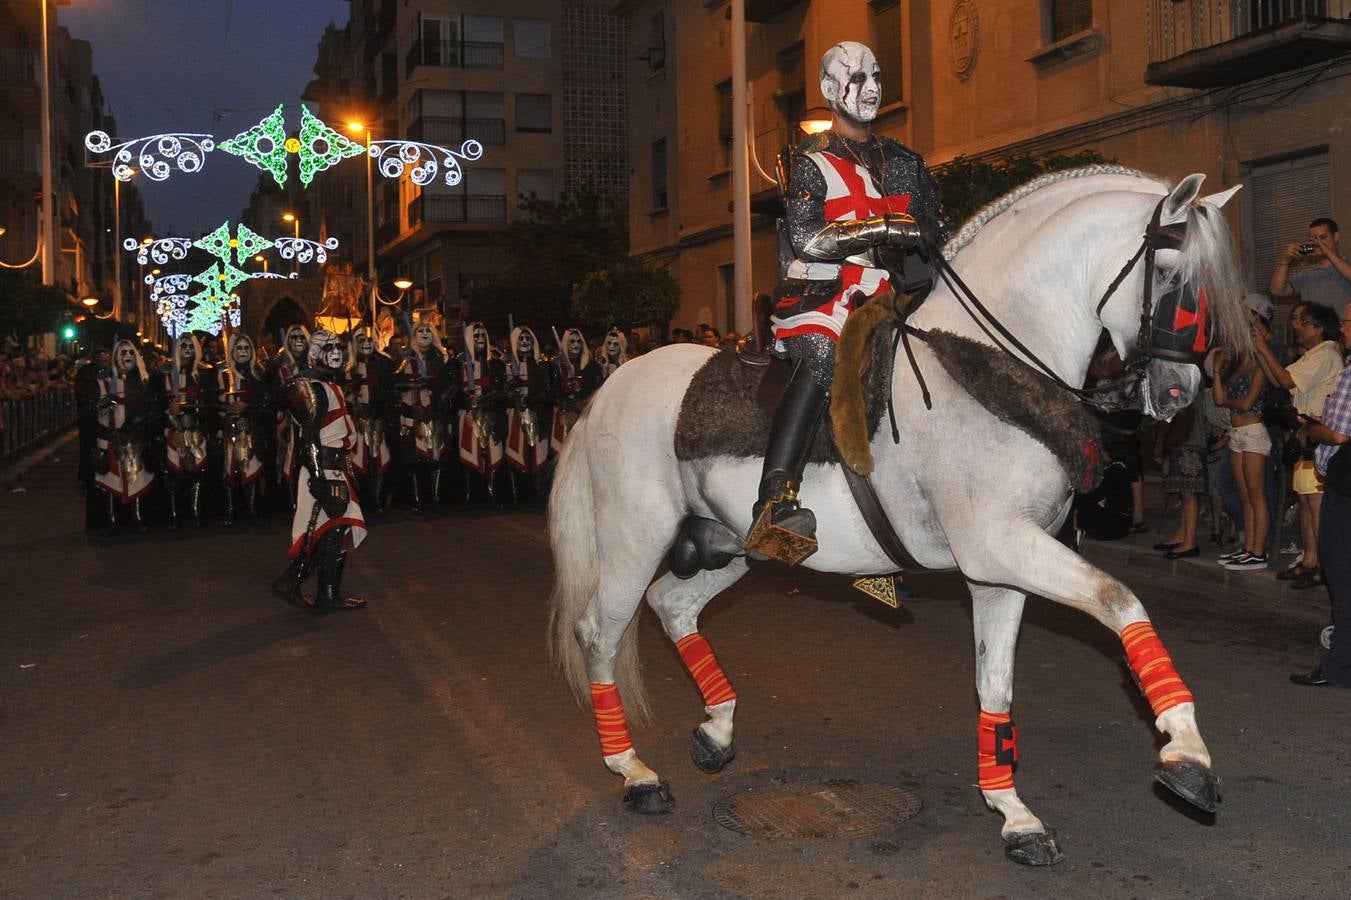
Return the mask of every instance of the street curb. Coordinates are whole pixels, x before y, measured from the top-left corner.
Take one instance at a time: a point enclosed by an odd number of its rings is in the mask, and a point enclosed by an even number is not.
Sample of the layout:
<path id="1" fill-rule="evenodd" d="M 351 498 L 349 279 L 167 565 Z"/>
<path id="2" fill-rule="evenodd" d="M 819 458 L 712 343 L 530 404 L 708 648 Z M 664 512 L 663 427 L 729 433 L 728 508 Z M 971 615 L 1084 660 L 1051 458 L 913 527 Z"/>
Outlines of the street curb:
<path id="1" fill-rule="evenodd" d="M 62 449 L 74 440 L 78 432 L 72 424 L 66 431 L 60 433 L 31 452 L 0 469 L 0 489 L 8 491 L 21 486 L 24 475 Z"/>

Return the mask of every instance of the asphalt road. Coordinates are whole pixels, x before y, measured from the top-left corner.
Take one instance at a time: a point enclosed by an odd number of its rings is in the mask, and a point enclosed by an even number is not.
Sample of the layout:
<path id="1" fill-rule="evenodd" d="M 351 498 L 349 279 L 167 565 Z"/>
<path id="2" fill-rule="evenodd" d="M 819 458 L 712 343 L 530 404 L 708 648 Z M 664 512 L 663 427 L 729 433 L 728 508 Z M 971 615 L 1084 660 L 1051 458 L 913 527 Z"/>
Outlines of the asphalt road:
<path id="1" fill-rule="evenodd" d="M 1155 577 L 1132 579 L 1198 700 L 1199 720 L 1224 783 L 1222 808 L 1213 820 L 1177 807 L 1150 780 L 1157 747 L 1147 708 L 1126 675 L 1117 639 L 1080 614 L 1030 600 L 1018 658 L 1014 715 L 1020 727 L 1019 793 L 1057 833 L 1068 860 L 1051 870 L 1021 869 L 1003 859 L 998 816 L 985 810 L 974 784 L 976 715 L 969 613 L 961 585 L 946 577 L 915 578 L 919 598 L 897 613 L 854 592 L 843 579 L 771 569 L 755 572 L 710 607 L 702 626 L 738 690 L 737 759 L 716 777 L 694 769 L 685 742 L 702 715 L 698 693 L 649 612 L 640 637 L 658 725 L 634 734 L 640 756 L 673 785 L 675 814 L 642 818 L 620 808 L 621 781 L 603 768 L 591 722 L 550 668 L 544 640 L 551 566 L 539 511 L 385 518 L 348 566 L 348 586 L 371 602 L 365 612 L 317 617 L 282 605 L 267 588 L 284 564 L 286 523 L 173 534 L 86 537 L 67 451 L 31 472 L 24 492 L 0 495 L 0 590 L 5 612 L 0 654 L 0 895 L 20 897 L 612 897 L 1345 897 L 1351 834 L 1347 692 L 1290 686 L 1286 674 L 1313 663 L 1318 613 L 1267 607 L 1247 596 L 1201 595 Z M 851 841 L 750 838 L 717 825 L 710 811 L 719 799 L 788 782 L 834 778 L 867 780 L 912 790 L 924 804 L 918 815 L 882 833 Z"/>

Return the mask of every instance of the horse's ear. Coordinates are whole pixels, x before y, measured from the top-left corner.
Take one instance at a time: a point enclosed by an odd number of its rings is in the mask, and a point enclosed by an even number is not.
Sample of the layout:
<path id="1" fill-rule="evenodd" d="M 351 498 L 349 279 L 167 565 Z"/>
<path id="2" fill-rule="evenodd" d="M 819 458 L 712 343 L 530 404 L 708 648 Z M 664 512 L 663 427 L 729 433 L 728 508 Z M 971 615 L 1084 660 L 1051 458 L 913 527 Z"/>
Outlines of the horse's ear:
<path id="1" fill-rule="evenodd" d="M 1173 189 L 1165 199 L 1160 217 L 1160 225 L 1173 224 L 1185 218 L 1186 210 L 1199 194 L 1205 175 L 1200 173 L 1194 173 L 1183 178 Z"/>
<path id="2" fill-rule="evenodd" d="M 1216 208 L 1220 208 L 1242 188 L 1242 184 L 1238 184 L 1224 191 L 1202 197 L 1197 201 L 1197 205 L 1206 204 Z"/>

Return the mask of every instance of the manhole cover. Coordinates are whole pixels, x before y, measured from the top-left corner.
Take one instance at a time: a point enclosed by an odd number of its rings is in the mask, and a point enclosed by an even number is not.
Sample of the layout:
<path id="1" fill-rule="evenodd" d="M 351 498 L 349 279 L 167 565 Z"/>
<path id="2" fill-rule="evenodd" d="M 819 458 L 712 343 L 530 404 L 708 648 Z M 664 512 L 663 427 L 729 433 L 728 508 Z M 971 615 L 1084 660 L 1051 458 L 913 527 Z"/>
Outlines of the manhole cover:
<path id="1" fill-rule="evenodd" d="M 720 800 L 713 808 L 714 819 L 725 828 L 753 836 L 779 838 L 846 839 L 875 834 L 894 826 L 915 815 L 922 805 L 918 797 L 900 788 L 875 783 L 850 780 L 829 780 L 786 784 L 751 790 Z"/>

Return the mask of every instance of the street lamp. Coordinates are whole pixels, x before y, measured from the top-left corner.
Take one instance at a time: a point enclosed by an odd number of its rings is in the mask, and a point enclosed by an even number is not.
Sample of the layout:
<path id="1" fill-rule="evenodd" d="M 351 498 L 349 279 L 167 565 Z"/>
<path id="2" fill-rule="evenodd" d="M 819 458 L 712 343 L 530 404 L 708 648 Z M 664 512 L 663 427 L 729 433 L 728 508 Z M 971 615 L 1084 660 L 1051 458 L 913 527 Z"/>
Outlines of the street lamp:
<path id="1" fill-rule="evenodd" d="M 300 236 L 300 222 L 298 217 L 294 213 L 286 212 L 281 216 L 284 222 L 294 224 L 294 236 L 298 242 Z M 295 251 L 294 262 L 294 271 L 298 274 L 299 268 L 299 247 L 298 245 L 292 249 Z"/>
<path id="2" fill-rule="evenodd" d="M 260 255 L 256 255 L 253 259 L 254 261 L 263 265 L 263 270 L 265 274 L 268 273 L 268 260 L 264 256 Z"/>
<path id="3" fill-rule="evenodd" d="M 371 129 L 362 122 L 352 121 L 347 124 L 348 129 L 354 133 L 364 132 L 367 152 L 366 159 L 367 221 L 366 226 L 367 236 L 367 278 L 372 291 L 371 304 L 372 327 L 374 327 L 376 312 L 376 275 L 373 198 L 373 163 L 371 153 Z"/>
<path id="4" fill-rule="evenodd" d="M 405 292 L 413 286 L 413 281 L 407 278 L 398 278 L 393 281 L 393 285 L 401 292 Z"/>
<path id="5" fill-rule="evenodd" d="M 81 299 L 81 303 L 85 306 L 91 309 L 99 304 L 99 298 L 92 296 L 88 296 Z"/>

